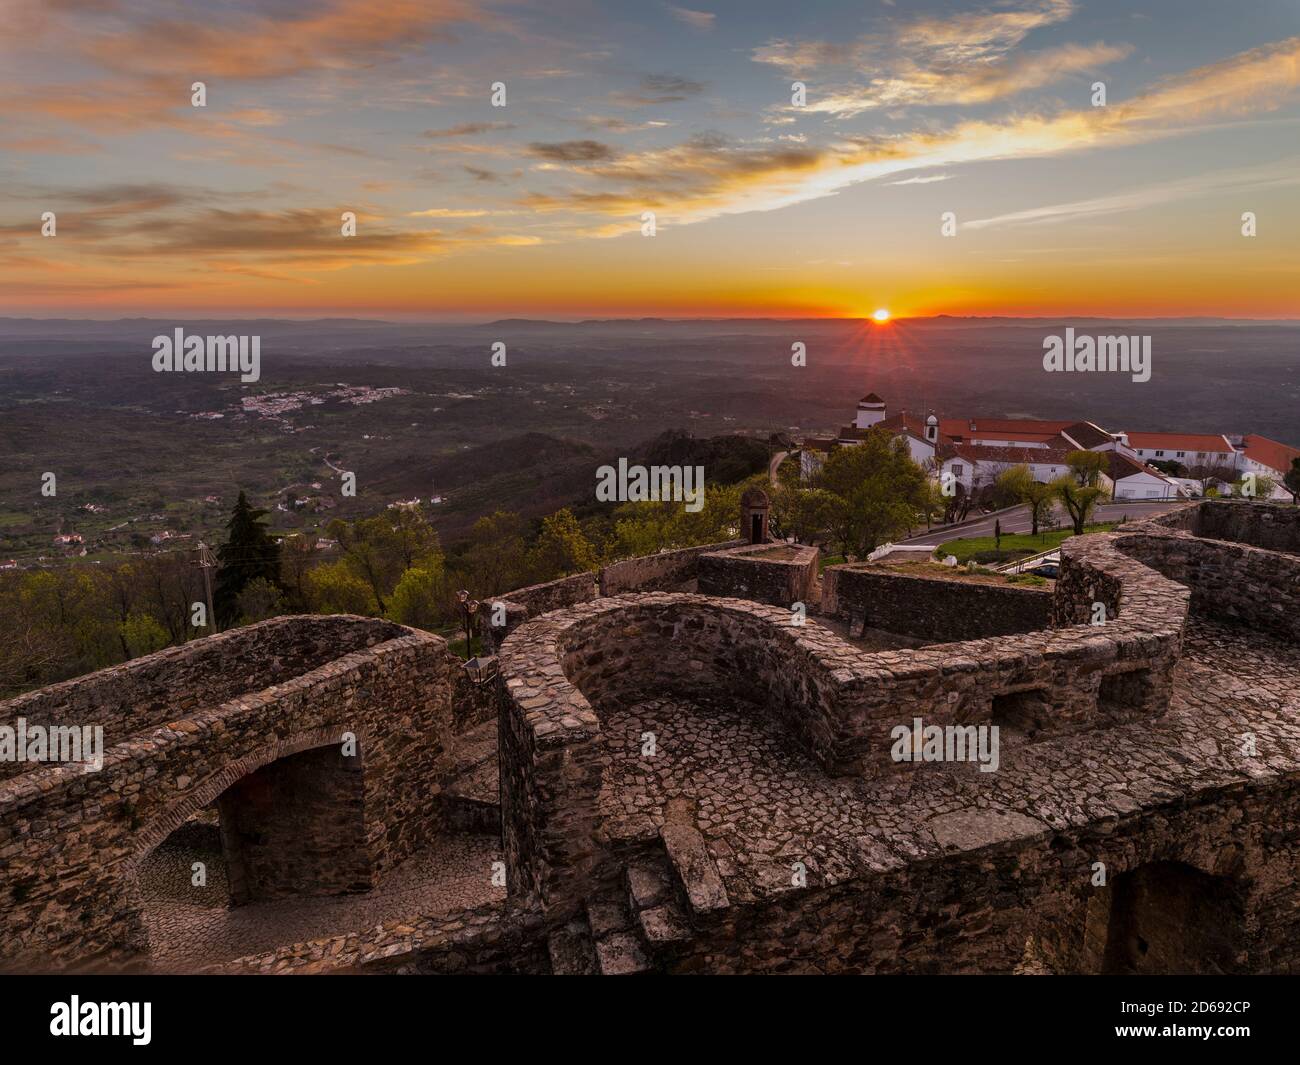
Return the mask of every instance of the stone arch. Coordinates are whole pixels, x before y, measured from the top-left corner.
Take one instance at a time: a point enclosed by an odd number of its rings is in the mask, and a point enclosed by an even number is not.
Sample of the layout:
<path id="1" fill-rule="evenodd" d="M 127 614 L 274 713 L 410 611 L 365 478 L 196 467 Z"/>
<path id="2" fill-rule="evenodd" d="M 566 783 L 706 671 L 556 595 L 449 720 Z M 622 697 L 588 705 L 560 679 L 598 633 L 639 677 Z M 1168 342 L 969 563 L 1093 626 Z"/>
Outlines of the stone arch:
<path id="1" fill-rule="evenodd" d="M 338 726 L 328 726 L 292 734 L 274 743 L 257 748 L 232 761 L 219 771 L 207 777 L 137 832 L 131 855 L 124 861 L 124 872 L 133 876 L 149 854 L 183 823 L 200 810 L 209 805 L 239 780 L 274 762 L 310 749 L 338 745 L 344 729 Z M 358 756 L 364 758 L 364 738 L 358 734 Z"/>
<path id="2" fill-rule="evenodd" d="M 200 782 L 137 833 L 131 854 L 121 863 L 121 879 L 129 904 L 128 945 L 137 954 L 150 952 L 145 920 L 146 904 L 139 879 L 146 862 L 159 846 L 199 811 L 217 801 L 220 810 L 222 855 L 233 905 L 295 895 L 326 895 L 368 890 L 372 886 L 375 865 L 368 842 L 363 790 L 364 736 L 358 734 L 356 758 L 343 758 L 339 745 L 344 730 L 337 726 L 306 730 L 249 751 Z M 309 779 L 324 767 L 328 778 L 313 789 Z M 332 838 L 332 853 L 317 847 L 322 833 Z M 298 797 L 316 791 L 315 809 Z M 286 788 L 295 796 L 291 803 L 281 801 Z M 348 781 L 344 790 L 337 787 L 341 772 Z M 302 850 L 298 861 L 284 851 Z"/>

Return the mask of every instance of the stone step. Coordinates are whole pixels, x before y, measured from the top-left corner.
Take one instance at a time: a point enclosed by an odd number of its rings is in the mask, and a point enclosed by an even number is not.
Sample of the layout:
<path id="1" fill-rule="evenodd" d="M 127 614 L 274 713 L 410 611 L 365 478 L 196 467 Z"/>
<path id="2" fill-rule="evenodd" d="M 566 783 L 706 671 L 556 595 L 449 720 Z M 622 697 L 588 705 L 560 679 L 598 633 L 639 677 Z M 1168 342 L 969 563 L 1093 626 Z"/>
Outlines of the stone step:
<path id="1" fill-rule="evenodd" d="M 633 859 L 625 868 L 625 878 L 629 906 L 635 912 L 658 906 L 672 899 L 673 895 L 672 873 L 664 856 Z"/>
<path id="2" fill-rule="evenodd" d="M 553 975 L 595 975 L 600 971 L 590 930 L 584 921 L 576 920 L 552 932 L 548 938 L 548 950 Z"/>
<path id="3" fill-rule="evenodd" d="M 638 912 L 636 916 L 641 938 L 652 952 L 657 948 L 670 946 L 690 940 L 694 934 L 686 912 L 675 899 L 670 899 L 660 905 L 644 909 Z"/>
<path id="4" fill-rule="evenodd" d="M 691 912 L 698 916 L 707 916 L 719 913 L 731 905 L 721 875 L 701 833 L 692 824 L 679 821 L 671 821 L 663 826 L 660 833 L 673 873 L 680 883 Z"/>
<path id="5" fill-rule="evenodd" d="M 640 941 L 632 931 L 614 932 L 595 943 L 595 947 L 599 969 L 601 975 L 631 975 L 650 972 L 651 966 Z"/>
<path id="6" fill-rule="evenodd" d="M 604 975 L 630 975 L 651 971 L 651 965 L 641 941 L 627 894 L 621 887 L 616 885 L 607 888 L 585 900 L 587 923 L 591 930 L 599 972 Z"/>

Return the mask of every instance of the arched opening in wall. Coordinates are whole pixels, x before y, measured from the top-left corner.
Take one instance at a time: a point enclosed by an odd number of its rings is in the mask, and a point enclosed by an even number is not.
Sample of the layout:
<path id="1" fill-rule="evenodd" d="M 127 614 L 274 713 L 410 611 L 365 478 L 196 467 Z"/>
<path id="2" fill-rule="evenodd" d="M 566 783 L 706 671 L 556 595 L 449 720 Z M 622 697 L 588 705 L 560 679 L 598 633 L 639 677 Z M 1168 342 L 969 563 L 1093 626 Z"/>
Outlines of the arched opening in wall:
<path id="1" fill-rule="evenodd" d="M 1043 688 L 1030 688 L 993 695 L 989 723 L 999 727 L 999 742 L 1013 744 L 1032 741 L 1049 721 L 1052 709 L 1047 697 L 1047 690 Z"/>
<path id="2" fill-rule="evenodd" d="M 362 758 L 344 756 L 338 742 L 283 755 L 246 772 L 214 797 L 195 794 L 189 802 L 198 808 L 135 861 L 133 888 L 150 957 L 158 965 L 187 958 L 195 941 L 219 938 L 233 907 L 288 898 L 334 896 L 369 891 L 373 883 L 372 853 L 365 834 Z"/>
<path id="3" fill-rule="evenodd" d="M 1227 973 L 1237 970 L 1243 935 L 1241 899 L 1231 879 L 1212 876 L 1181 862 L 1150 862 L 1116 877 L 1111 888 L 1111 900 L 1101 971 L 1110 974 L 1204 974 Z"/>

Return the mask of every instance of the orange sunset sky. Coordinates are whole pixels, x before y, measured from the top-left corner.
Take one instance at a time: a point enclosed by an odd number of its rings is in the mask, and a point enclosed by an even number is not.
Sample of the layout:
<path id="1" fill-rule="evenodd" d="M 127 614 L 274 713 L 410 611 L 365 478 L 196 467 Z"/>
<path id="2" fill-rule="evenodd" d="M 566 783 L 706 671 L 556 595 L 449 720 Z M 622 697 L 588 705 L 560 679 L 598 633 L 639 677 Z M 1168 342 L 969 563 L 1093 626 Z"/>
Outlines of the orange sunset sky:
<path id="1" fill-rule="evenodd" d="M 255 315 L 439 318 L 634 316 L 859 316 L 887 306 L 896 317 L 942 314 L 1300 317 L 1300 4 L 1292 0 L 1137 2 L 1050 0 L 693 3 L 483 2 L 8 0 L 0 84 L 0 314 L 14 316 Z M 341 236 L 342 212 L 356 212 L 357 236 Z M 191 106 L 193 82 L 205 82 L 207 107 Z M 1257 236 L 1242 236 L 1242 213 L 1255 213 Z M 506 84 L 506 106 L 491 105 L 494 82 Z M 641 235 L 643 212 L 655 213 L 656 235 Z M 54 212 L 57 235 L 42 236 L 44 213 Z M 941 235 L 944 212 L 956 216 L 955 236 Z M 807 87 L 802 107 L 791 101 L 795 81 Z M 1094 107 L 1095 83 L 1105 83 L 1106 105 Z"/>

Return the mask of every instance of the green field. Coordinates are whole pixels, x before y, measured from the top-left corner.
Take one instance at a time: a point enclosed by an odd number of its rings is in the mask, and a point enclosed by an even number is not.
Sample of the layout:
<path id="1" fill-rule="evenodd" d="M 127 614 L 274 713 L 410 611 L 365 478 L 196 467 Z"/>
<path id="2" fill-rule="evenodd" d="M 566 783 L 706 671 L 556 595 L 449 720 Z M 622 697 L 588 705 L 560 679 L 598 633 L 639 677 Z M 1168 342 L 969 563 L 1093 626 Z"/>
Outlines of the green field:
<path id="1" fill-rule="evenodd" d="M 993 536 L 954 539 L 941 545 L 936 549 L 934 557 L 941 560 L 949 554 L 955 556 L 959 564 L 973 561 L 982 563 L 1009 562 L 1058 547 L 1063 541 L 1073 535 L 1072 528 L 1065 528 L 1041 532 L 1036 536 L 1027 533 L 1005 534 L 1001 537 L 1000 556 Z M 1085 533 L 1105 532 L 1115 527 L 1115 522 L 1085 525 Z"/>

